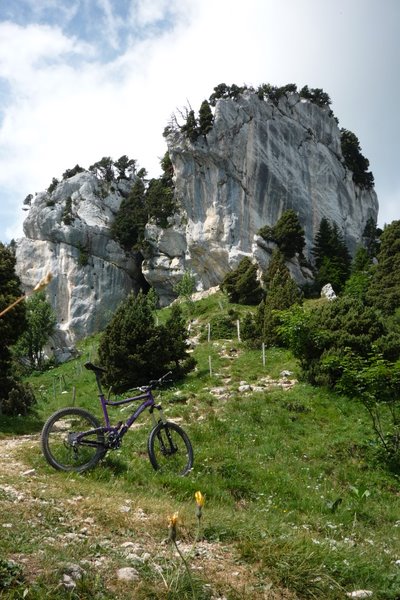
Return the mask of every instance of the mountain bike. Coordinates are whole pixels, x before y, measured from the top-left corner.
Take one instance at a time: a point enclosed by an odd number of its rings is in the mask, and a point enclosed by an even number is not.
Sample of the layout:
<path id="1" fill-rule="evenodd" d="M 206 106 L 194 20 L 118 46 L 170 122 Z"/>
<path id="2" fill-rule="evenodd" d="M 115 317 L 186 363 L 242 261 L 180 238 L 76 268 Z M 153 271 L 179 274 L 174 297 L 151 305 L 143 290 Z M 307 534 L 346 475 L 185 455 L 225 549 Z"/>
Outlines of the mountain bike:
<path id="1" fill-rule="evenodd" d="M 87 361 L 84 366 L 95 374 L 104 420 L 104 425 L 92 414 L 85 409 L 77 407 L 68 407 L 58 410 L 48 418 L 41 432 L 41 448 L 47 462 L 55 469 L 65 471 L 82 472 L 92 468 L 111 450 L 119 449 L 126 433 L 142 412 L 148 409 L 152 418 L 153 426 L 148 438 L 147 449 L 151 464 L 155 470 L 172 473 L 184 476 L 193 468 L 193 450 L 188 435 L 180 426 L 165 419 L 161 405 L 156 403 L 152 390 L 162 385 L 171 376 L 170 371 L 158 379 L 150 381 L 147 385 L 137 388 L 140 392 L 138 395 L 124 399 L 111 401 L 104 396 L 101 384 L 101 376 L 106 370 Z M 135 402 L 142 401 L 135 411 L 130 415 L 126 422 L 120 421 L 115 425 L 111 425 L 108 410 L 109 406 L 114 407 Z M 154 415 L 158 411 L 158 420 Z"/>

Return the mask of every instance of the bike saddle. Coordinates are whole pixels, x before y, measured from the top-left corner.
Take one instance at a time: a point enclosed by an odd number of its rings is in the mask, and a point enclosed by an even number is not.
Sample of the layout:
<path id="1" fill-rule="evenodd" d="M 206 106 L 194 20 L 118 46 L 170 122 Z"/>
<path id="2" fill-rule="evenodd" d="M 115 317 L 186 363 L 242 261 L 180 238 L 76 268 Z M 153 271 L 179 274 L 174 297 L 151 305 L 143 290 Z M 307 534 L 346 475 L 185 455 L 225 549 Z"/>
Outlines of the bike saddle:
<path id="1" fill-rule="evenodd" d="M 97 366 L 90 362 L 86 362 L 85 364 L 84 362 L 84 367 L 89 370 L 93 371 L 96 373 L 104 373 L 107 371 L 104 368 Z"/>

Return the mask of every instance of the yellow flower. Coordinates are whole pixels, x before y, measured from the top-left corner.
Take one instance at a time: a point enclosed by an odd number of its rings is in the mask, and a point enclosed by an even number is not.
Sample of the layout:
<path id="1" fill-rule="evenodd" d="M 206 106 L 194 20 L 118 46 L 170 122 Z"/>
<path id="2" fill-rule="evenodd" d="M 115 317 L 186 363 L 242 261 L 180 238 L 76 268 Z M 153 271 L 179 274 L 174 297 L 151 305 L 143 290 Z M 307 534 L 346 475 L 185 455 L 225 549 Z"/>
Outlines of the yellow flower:
<path id="1" fill-rule="evenodd" d="M 201 508 L 202 507 L 204 506 L 205 502 L 205 498 L 200 491 L 197 491 L 195 494 L 195 498 L 197 506 Z"/>
<path id="2" fill-rule="evenodd" d="M 168 517 L 168 526 L 171 527 L 176 527 L 178 519 L 178 514 L 177 512 Z"/>
<path id="3" fill-rule="evenodd" d="M 175 542 L 176 541 L 177 531 L 178 513 L 177 512 L 168 517 L 168 521 L 169 535 L 168 539 L 173 542 Z"/>

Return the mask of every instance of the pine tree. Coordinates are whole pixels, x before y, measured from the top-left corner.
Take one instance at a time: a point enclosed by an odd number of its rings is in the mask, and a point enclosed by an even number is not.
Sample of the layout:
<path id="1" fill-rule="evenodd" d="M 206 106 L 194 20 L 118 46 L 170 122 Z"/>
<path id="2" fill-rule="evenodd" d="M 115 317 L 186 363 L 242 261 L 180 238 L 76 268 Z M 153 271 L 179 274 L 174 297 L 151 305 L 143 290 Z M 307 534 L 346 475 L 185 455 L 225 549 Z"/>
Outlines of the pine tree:
<path id="1" fill-rule="evenodd" d="M 187 349 L 185 342 L 186 326 L 178 312 L 174 309 L 173 315 L 166 325 L 157 326 L 155 320 L 155 311 L 153 298 L 140 292 L 136 297 L 132 293 L 118 308 L 112 320 L 106 328 L 99 345 L 99 358 L 103 367 L 108 371 L 104 379 L 107 385 L 111 385 L 116 392 L 121 392 L 159 377 L 171 369 L 178 375 L 193 367 L 193 361 L 188 360 Z"/>
<path id="2" fill-rule="evenodd" d="M 128 197 L 123 199 L 117 214 L 111 228 L 112 235 L 120 244 L 126 250 L 138 249 L 144 238 L 144 231 L 148 218 L 148 212 L 145 203 L 145 187 L 143 179 L 137 178 Z"/>
<path id="3" fill-rule="evenodd" d="M 145 203 L 148 214 L 150 218 L 154 218 L 157 225 L 164 228 L 168 227 L 168 219 L 174 212 L 176 207 L 175 203 L 173 186 L 162 177 L 157 179 L 151 179 L 148 186 L 145 197 Z"/>
<path id="4" fill-rule="evenodd" d="M 157 330 L 153 307 L 141 291 L 136 297 L 132 293 L 118 308 L 106 329 L 100 341 L 98 354 L 101 364 L 107 371 L 105 383 L 113 386 L 114 391 L 119 392 L 144 383 L 149 379 L 157 377 L 159 373 L 159 361 L 153 359 L 157 355 L 159 338 Z"/>
<path id="5" fill-rule="evenodd" d="M 379 252 L 377 257 L 378 263 L 374 272 L 367 296 L 369 302 L 384 314 L 387 315 L 393 314 L 400 305 L 400 219 L 393 222 L 384 229 L 380 239 L 381 243 Z"/>
<path id="6" fill-rule="evenodd" d="M 188 354 L 188 330 L 183 315 L 182 310 L 179 304 L 173 304 L 171 308 L 171 313 L 165 324 L 163 331 L 163 336 L 166 342 L 162 344 L 165 360 L 165 364 L 171 369 L 174 376 L 182 376 L 195 367 L 195 362 L 194 358 Z"/>
<path id="7" fill-rule="evenodd" d="M 315 258 L 315 264 L 317 271 L 315 281 L 321 289 L 326 283 L 330 283 L 338 294 L 343 287 L 350 273 L 351 258 L 341 233 L 336 223 L 331 224 L 325 217 L 321 221 L 312 252 Z"/>
<path id="8" fill-rule="evenodd" d="M 230 302 L 242 304 L 256 305 L 262 300 L 263 292 L 257 277 L 257 266 L 253 264 L 248 257 L 244 257 L 239 264 L 237 268 L 226 275 L 221 285 L 221 289 L 226 292 L 229 298 Z"/>
<path id="9" fill-rule="evenodd" d="M 199 134 L 197 120 L 194 111 L 190 110 L 187 115 L 186 122 L 181 128 L 181 131 L 188 137 L 191 142 L 195 142 Z"/>
<path id="10" fill-rule="evenodd" d="M 261 337 L 266 344 L 271 345 L 276 345 L 280 343 L 280 338 L 277 329 L 280 323 L 278 311 L 286 310 L 295 304 L 300 304 L 302 301 L 302 296 L 285 263 L 283 254 L 279 250 L 275 250 L 268 267 L 264 280 L 266 284 L 266 297 L 263 306 L 262 316 L 258 314 L 258 321 L 262 326 Z"/>
<path id="11" fill-rule="evenodd" d="M 95 176 L 107 182 L 112 182 L 115 178 L 113 164 L 111 157 L 104 157 L 100 160 L 89 167 L 89 170 L 93 172 Z"/>
<path id="12" fill-rule="evenodd" d="M 136 164 L 136 160 L 130 158 L 126 155 L 122 155 L 116 162 L 115 160 L 114 166 L 117 170 L 118 176 L 117 175 L 118 180 L 131 178 L 135 173 Z"/>
<path id="13" fill-rule="evenodd" d="M 205 135 L 212 129 L 213 123 L 214 118 L 208 101 L 204 100 L 201 105 L 199 112 L 199 128 L 201 135 Z"/>
<path id="14" fill-rule="evenodd" d="M 378 243 L 379 235 L 383 232 L 377 228 L 376 222 L 371 216 L 367 221 L 364 229 L 362 238 L 364 247 L 367 249 L 368 255 L 371 259 L 376 256 L 379 248 L 379 241 Z"/>
<path id="15" fill-rule="evenodd" d="M 353 182 L 363 188 L 369 189 L 373 187 L 374 183 L 374 178 L 372 172 L 367 171 L 369 167 L 369 161 L 362 155 L 358 137 L 352 132 L 345 129 L 341 129 L 341 146 L 342 152 L 346 165 L 353 173 Z"/>
<path id="16" fill-rule="evenodd" d="M 70 178 L 79 173 L 84 172 L 84 169 L 77 164 L 71 169 L 66 169 L 62 176 L 63 180 L 69 179 Z"/>
<path id="17" fill-rule="evenodd" d="M 273 232 L 274 237 L 281 251 L 286 259 L 292 258 L 297 253 L 301 256 L 305 245 L 304 230 L 301 226 L 297 215 L 293 209 L 287 209 L 282 215 L 274 227 Z"/>
<path id="18" fill-rule="evenodd" d="M 316 235 L 312 252 L 315 258 L 315 265 L 318 270 L 321 265 L 324 257 L 330 256 L 332 252 L 331 244 L 332 232 L 332 228 L 327 218 L 322 218 L 320 224 L 319 229 Z"/>

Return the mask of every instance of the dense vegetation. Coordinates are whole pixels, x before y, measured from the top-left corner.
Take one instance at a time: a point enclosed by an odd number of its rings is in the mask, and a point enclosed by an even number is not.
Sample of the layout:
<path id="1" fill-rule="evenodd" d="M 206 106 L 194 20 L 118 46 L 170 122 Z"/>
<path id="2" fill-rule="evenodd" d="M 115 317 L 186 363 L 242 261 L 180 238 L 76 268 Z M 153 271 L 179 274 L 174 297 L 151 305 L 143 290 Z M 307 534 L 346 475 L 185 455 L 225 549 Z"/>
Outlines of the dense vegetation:
<path id="1" fill-rule="evenodd" d="M 143 248 L 145 226 L 150 220 L 154 220 L 157 225 L 164 228 L 169 227 L 168 218 L 177 210 L 174 198 L 173 168 L 168 151 L 160 162 L 163 172 L 159 178 L 152 179 L 146 184 L 143 173 L 139 173 L 127 198 L 123 199 L 118 212 L 112 225 L 111 231 L 116 240 L 127 250 L 139 250 Z"/>
<path id="2" fill-rule="evenodd" d="M 259 232 L 265 239 L 275 241 L 277 248 L 273 253 L 267 270 L 259 281 L 256 268 L 248 258 L 243 259 L 236 269 L 226 276 L 222 286 L 231 301 L 246 304 L 258 304 L 256 312 L 247 314 L 243 324 L 242 337 L 251 348 L 261 345 L 288 347 L 299 361 L 304 379 L 312 384 L 325 386 L 361 400 L 371 416 L 373 426 L 388 461 L 400 470 L 400 308 L 400 220 L 386 227 L 377 243 L 378 230 L 371 220 L 367 222 L 363 238 L 364 246 L 359 247 L 352 261 L 338 226 L 322 218 L 313 249 L 315 264 L 315 290 L 319 292 L 322 286 L 329 282 L 339 296 L 335 301 L 316 305 L 302 304 L 302 294 L 292 279 L 285 263 L 292 250 L 285 256 L 279 248 L 291 247 L 285 241 L 302 240 L 293 214 L 288 215 L 284 215 L 278 225 L 292 223 L 289 228 L 265 227 Z M 276 230 L 284 232 L 281 238 L 276 235 Z"/>
<path id="3" fill-rule="evenodd" d="M 21 413 L 26 413 L 35 401 L 35 397 L 30 388 L 21 382 L 12 359 L 11 346 L 15 344 L 26 328 L 26 311 L 24 302 L 20 302 L 15 307 L 0 318 L 0 414 L 15 415 Z M 19 280 L 15 273 L 15 258 L 11 250 L 0 243 L 0 312 L 17 300 L 22 294 Z"/>
<path id="4" fill-rule="evenodd" d="M 88 339 L 79 346 L 82 355 L 75 360 L 30 378 L 38 397 L 37 420 L 0 420 L 0 444 L 8 444 L 0 456 L 1 596 L 6 600 L 24 597 L 70 600 L 153 599 L 188 600 L 224 597 L 230 600 L 261 600 L 265 597 L 338 600 L 358 590 L 370 590 L 376 600 L 396 600 L 400 592 L 399 547 L 398 478 L 381 460 L 366 409 L 344 395 L 299 381 L 300 368 L 288 349 L 268 348 L 263 366 L 260 349 L 250 350 L 238 341 L 235 327 L 227 340 L 220 338 L 216 328 L 211 326 L 211 339 L 197 344 L 193 352 L 198 368 L 160 393 L 168 419 L 179 421 L 188 432 L 195 450 L 194 471 L 184 479 L 153 473 L 146 455 L 146 441 L 151 424 L 143 414 L 137 427 L 128 433 L 121 449 L 109 453 L 94 471 L 78 476 L 54 472 L 43 460 L 36 437 L 41 424 L 54 410 L 72 403 L 76 389 L 75 403 L 99 414 L 94 377 L 81 366 L 89 357 L 96 362 L 97 338 Z M 229 304 L 221 293 L 190 305 L 182 304 L 185 321 L 192 318 L 192 335 L 197 337 L 212 324 L 229 317 L 232 310 L 240 320 L 251 307 Z M 178 512 L 177 543 L 188 565 L 190 577 L 173 546 L 165 542 L 168 535 L 168 516 Z M 200 529 L 197 525 L 195 494 L 200 489 L 206 499 Z M 118 580 L 117 571 L 125 567 L 135 568 L 136 579 L 128 583 Z M 32 435 L 14 440 L 1 438 L 5 433 L 18 430 Z M 165 324 L 171 317 L 172 307 L 157 312 L 159 322 Z M 113 420 L 125 419 L 129 413 L 114 409 Z"/>

